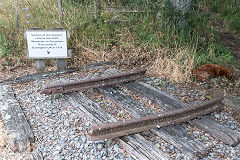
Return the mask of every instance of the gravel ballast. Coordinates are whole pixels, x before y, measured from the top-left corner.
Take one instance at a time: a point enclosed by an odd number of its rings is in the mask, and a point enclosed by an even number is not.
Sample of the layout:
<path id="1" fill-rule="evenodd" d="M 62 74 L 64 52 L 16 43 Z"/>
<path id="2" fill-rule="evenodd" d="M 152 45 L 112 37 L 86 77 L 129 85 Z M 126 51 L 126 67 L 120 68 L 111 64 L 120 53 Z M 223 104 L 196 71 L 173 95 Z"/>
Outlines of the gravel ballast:
<path id="1" fill-rule="evenodd" d="M 66 81 L 76 80 L 76 72 L 72 79 L 64 78 L 57 78 L 53 80 L 48 79 L 44 80 L 34 81 L 28 84 L 24 85 L 19 85 L 15 87 L 16 96 L 22 107 L 26 115 L 33 130 L 34 135 L 36 138 L 35 148 L 42 153 L 43 159 L 57 159 L 55 160 L 64 159 L 82 159 L 86 160 L 101 159 L 131 159 L 120 146 L 112 141 L 91 141 L 87 135 L 92 125 L 91 120 L 90 120 L 82 114 L 75 108 L 69 104 L 64 101 L 63 95 L 51 95 L 49 96 L 40 94 L 40 90 L 47 84 L 54 82 Z"/>
<path id="2" fill-rule="evenodd" d="M 87 136 L 93 124 L 89 118 L 84 115 L 76 108 L 64 100 L 64 95 L 49 95 L 49 96 L 40 94 L 40 91 L 44 86 L 58 82 L 62 82 L 80 80 L 80 77 L 92 77 L 97 75 L 96 70 L 86 74 L 79 72 L 63 76 L 41 80 L 37 80 L 27 83 L 13 86 L 17 98 L 33 131 L 35 142 L 32 149 L 41 153 L 43 159 L 52 159 L 56 160 L 63 159 L 76 160 L 80 159 L 87 160 L 132 160 L 133 158 L 113 140 L 91 141 Z M 240 147 L 231 147 L 220 142 L 209 135 L 194 127 L 187 123 L 183 125 L 197 140 L 202 142 L 207 146 L 211 147 L 208 155 L 204 159 L 240 159 Z M 171 154 L 170 159 L 187 159 L 187 157 L 183 155 L 172 145 L 167 143 L 162 140 L 147 134 L 149 132 L 144 132 L 140 134 L 145 137 L 164 152 Z M 217 111 L 213 113 L 215 119 L 235 130 L 240 131 L 239 124 L 234 119 L 230 113 Z M 147 83 L 159 88 L 171 95 L 175 96 L 176 92 L 180 88 L 170 83 L 166 83 L 165 87 L 161 89 L 161 85 L 155 83 L 165 83 L 165 82 L 152 78 L 144 79 Z M 180 98 L 188 98 L 194 101 L 202 101 L 204 96 L 197 92 L 193 91 L 189 92 L 183 89 L 178 92 L 181 92 Z M 32 153 L 29 151 L 15 156 L 19 159 L 32 159 Z M 13 153 L 6 148 L 6 154 L 1 153 L 1 159 L 14 159 Z M 100 101 L 96 98 L 95 102 L 101 104 L 104 100 L 103 96 Z M 88 92 L 94 92 L 94 90 L 89 90 Z M 8 146 L 4 145 L 2 148 Z"/>

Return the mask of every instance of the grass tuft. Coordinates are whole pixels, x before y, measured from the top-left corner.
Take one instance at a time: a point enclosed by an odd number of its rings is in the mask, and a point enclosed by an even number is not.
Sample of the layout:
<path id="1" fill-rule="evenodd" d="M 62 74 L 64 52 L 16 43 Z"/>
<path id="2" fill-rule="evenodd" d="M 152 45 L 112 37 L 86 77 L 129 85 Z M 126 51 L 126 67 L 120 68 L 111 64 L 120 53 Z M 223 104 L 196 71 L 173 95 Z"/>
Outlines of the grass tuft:
<path id="1" fill-rule="evenodd" d="M 167 77 L 173 82 L 178 83 L 189 82 L 190 80 L 192 70 L 194 66 L 194 58 L 190 56 L 193 52 L 192 50 L 184 49 L 180 49 L 176 50 L 176 54 L 170 56 L 169 57 L 167 53 L 166 55 L 166 51 L 159 51 L 156 57 L 149 70 L 152 74 L 153 73 L 157 74 L 157 76 Z"/>

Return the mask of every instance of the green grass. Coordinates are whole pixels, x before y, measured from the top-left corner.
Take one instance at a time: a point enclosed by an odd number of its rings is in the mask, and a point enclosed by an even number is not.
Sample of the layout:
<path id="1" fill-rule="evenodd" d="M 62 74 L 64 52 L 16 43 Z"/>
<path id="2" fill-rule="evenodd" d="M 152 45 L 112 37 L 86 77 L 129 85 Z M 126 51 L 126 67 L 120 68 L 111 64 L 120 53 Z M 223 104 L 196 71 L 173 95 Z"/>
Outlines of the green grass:
<path id="1" fill-rule="evenodd" d="M 7 57 L 7 56 L 11 56 L 12 52 L 13 52 L 14 46 L 11 41 L 12 40 L 7 39 L 9 38 L 8 35 L 3 27 L 4 24 L 3 24 L 0 19 L 0 30 L 1 28 L 0 37 L 0 58 Z"/>
<path id="2" fill-rule="evenodd" d="M 211 5 L 211 11 L 218 14 L 223 21 L 224 22 L 224 26 L 228 29 L 235 32 L 235 33 L 239 34 L 240 32 L 240 17 L 239 19 L 240 13 L 240 1 L 238 0 L 236 0 L 220 1 L 211 0 L 206 2 L 210 7 Z"/>

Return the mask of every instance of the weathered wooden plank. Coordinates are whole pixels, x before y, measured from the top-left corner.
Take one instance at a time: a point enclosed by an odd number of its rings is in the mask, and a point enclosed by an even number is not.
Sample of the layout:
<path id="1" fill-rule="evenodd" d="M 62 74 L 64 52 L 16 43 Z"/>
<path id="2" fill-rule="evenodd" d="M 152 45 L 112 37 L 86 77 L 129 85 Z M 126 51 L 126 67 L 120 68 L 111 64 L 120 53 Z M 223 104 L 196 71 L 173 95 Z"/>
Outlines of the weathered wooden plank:
<path id="1" fill-rule="evenodd" d="M 80 69 L 76 68 L 70 68 L 64 71 L 53 71 L 38 73 L 28 75 L 15 78 L 11 78 L 0 82 L 1 85 L 1 83 L 6 84 L 18 84 L 27 82 L 32 81 L 38 79 L 42 79 L 44 78 L 56 76 L 62 74 L 66 74 L 78 71 Z"/>
<path id="2" fill-rule="evenodd" d="M 118 143 L 126 150 L 127 150 L 128 154 L 129 152 L 133 158 L 137 160 L 137 159 L 141 158 L 143 160 L 148 160 L 148 157 L 144 155 L 140 152 L 139 153 L 138 147 L 139 146 L 137 146 L 132 142 L 126 141 L 125 139 L 125 141 L 120 138 L 117 138 Z"/>
<path id="3" fill-rule="evenodd" d="M 214 119 L 213 119 L 209 116 L 205 116 L 200 119 L 196 119 L 192 121 L 191 120 L 191 125 L 192 124 L 198 127 L 199 129 L 204 130 L 208 130 L 208 133 L 211 135 L 216 135 L 216 137 L 224 142 L 226 142 L 226 144 L 231 144 L 229 145 L 236 146 L 238 144 L 240 135 L 239 136 L 239 132 L 235 131 L 229 128 L 224 126 L 224 125 L 220 123 L 216 123 Z M 223 132 L 219 132 L 219 130 L 221 131 Z"/>
<path id="4" fill-rule="evenodd" d="M 240 141 L 240 133 L 237 131 L 231 129 L 215 120 L 210 117 L 212 116 L 205 116 L 200 119 L 191 121 L 188 121 L 197 127 L 208 133 L 212 136 L 219 139 L 220 140 L 226 144 L 233 146 L 236 146 Z M 178 109 L 179 108 L 187 107 L 187 104 L 159 90 L 147 84 L 140 82 L 136 83 L 129 83 L 125 85 L 128 88 L 134 92 L 142 96 L 144 96 L 156 103 L 161 105 L 166 108 L 166 110 Z"/>
<path id="5" fill-rule="evenodd" d="M 163 153 L 156 147 L 152 147 L 150 148 L 148 147 L 149 145 L 149 141 L 148 141 L 143 137 L 139 134 L 133 134 L 135 135 L 125 136 L 121 139 L 123 139 L 133 148 L 138 151 L 146 154 L 147 160 L 148 160 L 150 156 L 151 159 L 157 160 L 158 158 L 158 156 L 155 156 Z"/>
<path id="6" fill-rule="evenodd" d="M 9 146 L 13 151 L 22 152 L 26 150 L 26 149 L 30 147 L 30 144 L 34 142 L 34 137 L 31 129 L 20 106 L 16 99 L 15 98 L 12 88 L 8 85 L 0 85 L 0 112 L 2 116 L 2 119 L 7 130 L 7 135 Z"/>
<path id="7" fill-rule="evenodd" d="M 229 107 L 230 107 L 236 111 L 240 112 L 240 97 L 232 96 L 234 95 L 227 94 L 222 102 L 223 102 L 223 104 Z"/>
<path id="8" fill-rule="evenodd" d="M 129 136 L 125 136 L 125 140 L 124 138 L 119 138 L 117 139 L 125 150 L 131 154 L 136 159 L 150 160 L 163 159 L 169 159 L 167 155 L 159 150 L 151 143 L 144 139 L 139 139 L 140 135 L 134 135 L 130 137 Z M 116 120 L 116 119 L 107 113 L 102 110 L 99 105 L 95 103 L 90 100 L 80 92 L 73 92 L 75 93 L 67 94 L 66 97 L 66 101 L 67 101 L 71 104 L 77 108 L 83 113 L 91 118 L 95 124 L 99 125 L 104 123 L 117 121 Z M 147 150 L 145 149 L 148 148 Z"/>
<path id="9" fill-rule="evenodd" d="M 162 127 L 158 129 L 152 129 L 151 131 L 156 134 L 161 138 L 170 143 L 180 150 L 183 154 L 187 155 L 190 159 L 197 158 L 197 156 L 201 157 L 207 153 L 207 149 L 204 144 L 203 144 L 199 142 L 195 142 L 193 138 L 188 134 L 187 133 L 184 128 L 183 128 L 179 125 L 174 125 L 176 126 Z M 126 110 L 131 114 L 136 117 L 141 117 L 154 114 L 153 112 L 144 105 L 137 102 L 129 96 L 128 96 L 121 91 L 122 90 L 117 87 L 103 87 L 99 89 L 102 93 L 106 94 L 109 98 Z"/>

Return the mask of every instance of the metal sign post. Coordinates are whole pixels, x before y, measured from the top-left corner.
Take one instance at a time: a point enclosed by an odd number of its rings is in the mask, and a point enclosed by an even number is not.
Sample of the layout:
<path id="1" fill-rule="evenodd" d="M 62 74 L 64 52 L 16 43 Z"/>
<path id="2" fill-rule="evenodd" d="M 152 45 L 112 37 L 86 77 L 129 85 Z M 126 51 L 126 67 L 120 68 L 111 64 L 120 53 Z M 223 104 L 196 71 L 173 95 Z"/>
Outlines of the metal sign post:
<path id="1" fill-rule="evenodd" d="M 20 28 L 19 27 L 18 22 L 18 0 L 15 0 L 15 24 L 16 22 L 15 26 L 16 24 L 16 29 Z"/>
<path id="2" fill-rule="evenodd" d="M 63 20 L 63 16 L 62 7 L 62 0 L 58 0 L 58 10 L 61 23 L 62 25 L 63 21 L 61 20 Z"/>

